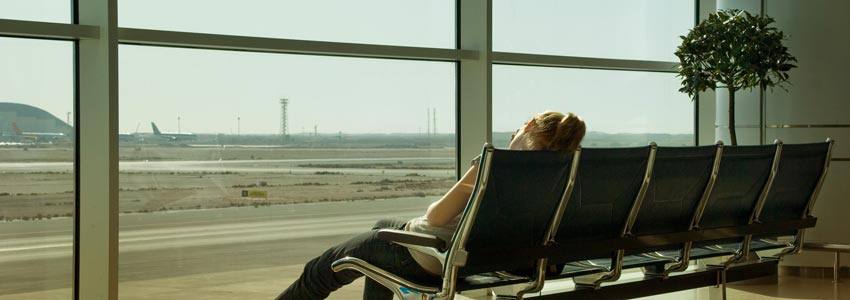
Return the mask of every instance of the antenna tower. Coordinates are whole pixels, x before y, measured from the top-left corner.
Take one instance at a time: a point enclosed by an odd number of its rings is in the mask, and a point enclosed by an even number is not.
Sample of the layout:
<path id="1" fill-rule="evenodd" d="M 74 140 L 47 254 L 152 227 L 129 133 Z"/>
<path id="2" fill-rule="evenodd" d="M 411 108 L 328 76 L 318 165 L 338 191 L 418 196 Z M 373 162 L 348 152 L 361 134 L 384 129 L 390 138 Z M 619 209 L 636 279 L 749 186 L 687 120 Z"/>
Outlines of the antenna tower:
<path id="1" fill-rule="evenodd" d="M 288 126 L 288 106 L 289 100 L 286 98 L 280 98 L 281 113 L 280 128 L 281 142 L 284 143 L 289 133 Z"/>
<path id="2" fill-rule="evenodd" d="M 437 126 L 436 109 L 434 108 L 432 108 L 432 114 L 431 114 L 433 119 L 432 124 L 433 128 L 432 133 L 436 138 L 437 132 Z"/>
<path id="3" fill-rule="evenodd" d="M 426 108 L 426 114 L 427 112 L 426 121 L 426 136 L 430 137 L 431 133 L 431 110 L 428 108 Z"/>

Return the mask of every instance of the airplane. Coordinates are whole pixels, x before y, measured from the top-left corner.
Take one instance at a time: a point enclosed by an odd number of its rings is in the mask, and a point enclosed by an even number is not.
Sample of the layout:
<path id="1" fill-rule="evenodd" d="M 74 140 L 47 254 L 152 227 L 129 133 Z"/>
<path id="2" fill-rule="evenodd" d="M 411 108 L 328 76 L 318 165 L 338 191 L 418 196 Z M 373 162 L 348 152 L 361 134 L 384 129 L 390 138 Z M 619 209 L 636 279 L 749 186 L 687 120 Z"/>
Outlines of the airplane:
<path id="1" fill-rule="evenodd" d="M 0 138 L 7 137 L 15 137 L 16 135 L 17 134 L 11 133 L 11 134 L 7 132 L 0 130 Z"/>
<path id="2" fill-rule="evenodd" d="M 16 145 L 23 144 L 18 142 L 19 138 L 14 132 L 8 132 L 0 130 L 0 146 L 12 145 Z"/>
<path id="3" fill-rule="evenodd" d="M 64 133 L 58 132 L 24 132 L 17 126 L 16 122 L 12 122 L 11 126 L 14 134 L 13 136 L 20 137 L 37 141 L 47 140 L 48 141 L 52 141 L 62 139 L 66 137 Z"/>
<path id="4" fill-rule="evenodd" d="M 137 135 L 134 133 L 119 133 L 118 136 L 120 141 L 131 141 L 137 138 Z"/>
<path id="5" fill-rule="evenodd" d="M 142 137 L 139 133 L 139 129 L 140 123 L 138 123 L 136 129 L 137 130 L 133 133 L 118 133 L 119 141 L 129 142 L 130 141 L 143 141 Z"/>
<path id="6" fill-rule="evenodd" d="M 164 138 L 172 141 L 189 140 L 193 140 L 197 138 L 197 135 L 192 133 L 167 133 L 161 132 L 154 122 L 151 122 L 152 129 L 156 137 Z"/>

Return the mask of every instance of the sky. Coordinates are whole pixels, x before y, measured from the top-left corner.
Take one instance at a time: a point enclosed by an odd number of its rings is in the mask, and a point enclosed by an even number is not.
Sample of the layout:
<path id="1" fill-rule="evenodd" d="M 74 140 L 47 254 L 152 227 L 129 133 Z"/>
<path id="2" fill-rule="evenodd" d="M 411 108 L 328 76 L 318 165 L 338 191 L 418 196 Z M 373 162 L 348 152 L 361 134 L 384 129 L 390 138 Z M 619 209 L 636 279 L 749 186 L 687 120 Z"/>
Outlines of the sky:
<path id="1" fill-rule="evenodd" d="M 289 98 L 289 133 L 312 131 L 314 125 L 323 133 L 415 133 L 425 131 L 428 108 L 437 110 L 437 133 L 454 133 L 455 90 L 455 63 L 236 52 L 122 45 L 119 49 L 119 124 L 121 132 L 150 132 L 149 122 L 156 122 L 163 131 L 177 132 L 177 116 L 181 116 L 181 132 L 210 133 L 236 133 L 238 116 L 242 135 L 279 133 L 280 111 L 279 98 Z M 445 48 L 455 47 L 455 2 L 446 0 L 291 0 L 119 0 L 119 26 L 126 27 L 286 38 Z M 535 113 L 545 110 L 572 111 L 584 117 L 590 130 L 614 133 L 639 132 L 691 133 L 693 129 L 693 107 L 687 96 L 678 92 L 676 74 L 504 66 L 493 67 L 493 130 L 511 131 Z M 680 36 L 692 26 L 693 1 L 669 0 L 597 0 L 593 1 L 537 0 L 494 0 L 493 45 L 496 51 L 671 61 Z M 68 42 L 0 38 L 0 100 L 36 105 L 63 119 L 72 108 L 72 45 Z M 70 21 L 70 0 L 0 0 L 0 18 L 61 22 Z"/>

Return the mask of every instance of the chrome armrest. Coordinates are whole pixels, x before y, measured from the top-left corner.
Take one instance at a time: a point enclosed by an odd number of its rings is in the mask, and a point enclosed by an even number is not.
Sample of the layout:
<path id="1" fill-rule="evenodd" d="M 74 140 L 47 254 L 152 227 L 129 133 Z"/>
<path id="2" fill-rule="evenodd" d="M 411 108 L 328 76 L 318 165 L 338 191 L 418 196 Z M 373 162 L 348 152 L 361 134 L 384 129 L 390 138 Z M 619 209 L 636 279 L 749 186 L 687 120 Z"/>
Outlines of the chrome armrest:
<path id="1" fill-rule="evenodd" d="M 392 229 L 382 229 L 377 232 L 377 237 L 382 240 L 399 244 L 403 244 L 421 246 L 433 248 L 441 252 L 445 252 L 447 248 L 446 242 L 439 238 L 432 235 L 407 231 Z"/>
<path id="2" fill-rule="evenodd" d="M 446 264 L 446 243 L 438 237 L 431 235 L 400 230 L 388 229 L 383 229 L 378 231 L 377 237 L 382 240 L 394 243 L 423 254 L 433 257 L 439 261 L 440 265 L 444 267 Z"/>
<path id="3" fill-rule="evenodd" d="M 401 287 L 411 289 L 421 293 L 434 294 L 440 291 L 437 287 L 426 286 L 414 283 L 371 264 L 361 259 L 352 257 L 346 257 L 332 262 L 332 271 L 337 272 L 345 270 L 353 270 L 359 272 L 372 279 L 391 290 L 401 299 L 405 299 Z"/>

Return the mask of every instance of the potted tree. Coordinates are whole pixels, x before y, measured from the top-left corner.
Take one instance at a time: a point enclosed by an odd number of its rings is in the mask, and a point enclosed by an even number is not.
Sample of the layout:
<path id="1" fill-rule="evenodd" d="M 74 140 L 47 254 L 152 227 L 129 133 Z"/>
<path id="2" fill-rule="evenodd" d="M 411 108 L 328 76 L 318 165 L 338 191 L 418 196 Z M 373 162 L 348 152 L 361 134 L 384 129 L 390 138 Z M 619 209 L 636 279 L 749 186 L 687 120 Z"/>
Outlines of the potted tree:
<path id="1" fill-rule="evenodd" d="M 682 86 L 679 91 L 687 93 L 691 97 L 708 89 L 726 88 L 728 92 L 729 133 L 732 145 L 737 145 L 737 137 L 735 127 L 735 91 L 758 87 L 763 93 L 766 88 L 777 86 L 784 88 L 789 78 L 788 72 L 795 67 L 796 58 L 790 54 L 782 42 L 785 37 L 784 33 L 773 26 L 774 19 L 766 16 L 757 16 L 745 11 L 734 9 L 717 11 L 692 29 L 686 36 L 681 36 L 682 42 L 675 53 L 680 60 L 678 72 Z"/>

